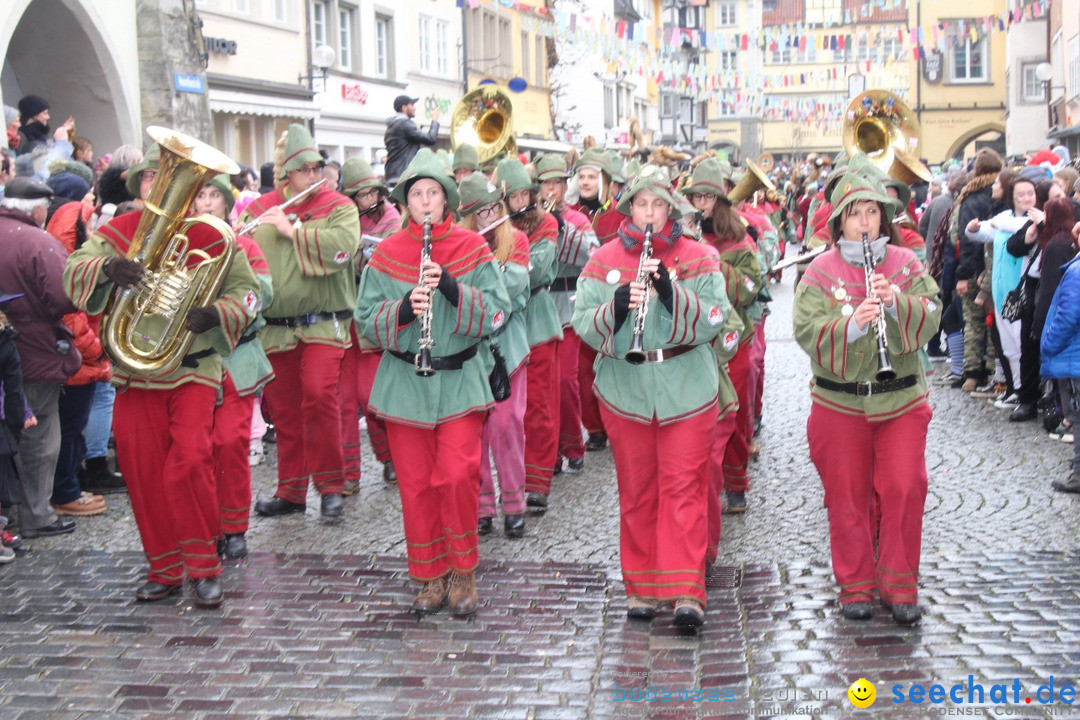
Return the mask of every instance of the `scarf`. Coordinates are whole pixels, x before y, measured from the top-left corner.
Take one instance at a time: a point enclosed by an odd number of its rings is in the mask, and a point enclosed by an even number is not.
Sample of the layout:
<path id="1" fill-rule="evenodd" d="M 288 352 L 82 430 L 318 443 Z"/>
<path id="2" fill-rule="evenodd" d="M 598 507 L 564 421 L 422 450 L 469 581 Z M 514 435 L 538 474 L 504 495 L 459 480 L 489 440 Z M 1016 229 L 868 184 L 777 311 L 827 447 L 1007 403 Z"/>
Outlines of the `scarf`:
<path id="1" fill-rule="evenodd" d="M 841 238 L 837 243 L 837 248 L 843 260 L 855 266 L 863 267 L 864 261 L 863 245 L 862 241 L 852 241 Z M 882 236 L 871 242 L 871 251 L 874 264 L 879 264 L 884 257 L 890 240 L 889 236 Z"/>
<path id="2" fill-rule="evenodd" d="M 669 219 L 663 228 L 658 231 L 654 229 L 651 237 L 654 249 L 671 249 L 683 235 L 683 229 L 679 221 Z M 629 216 L 620 226 L 618 232 L 623 247 L 628 251 L 632 251 L 643 243 L 645 232 L 633 224 Z"/>

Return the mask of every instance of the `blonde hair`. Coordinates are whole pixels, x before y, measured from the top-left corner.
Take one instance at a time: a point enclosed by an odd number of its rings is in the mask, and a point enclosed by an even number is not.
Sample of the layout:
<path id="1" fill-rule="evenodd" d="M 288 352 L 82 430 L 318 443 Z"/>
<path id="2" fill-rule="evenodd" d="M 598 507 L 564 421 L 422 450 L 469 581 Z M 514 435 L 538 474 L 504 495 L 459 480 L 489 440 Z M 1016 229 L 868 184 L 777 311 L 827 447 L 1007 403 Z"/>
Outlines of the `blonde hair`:
<path id="1" fill-rule="evenodd" d="M 494 244 L 493 253 L 500 264 L 507 262 L 513 253 L 515 247 L 514 230 L 512 222 L 506 219 L 494 231 Z M 458 226 L 475 232 L 479 232 L 476 213 L 471 213 L 460 220 Z M 506 216 L 508 212 L 505 201 L 498 201 L 503 214 L 499 219 Z M 485 240 L 488 240 L 485 233 Z"/>

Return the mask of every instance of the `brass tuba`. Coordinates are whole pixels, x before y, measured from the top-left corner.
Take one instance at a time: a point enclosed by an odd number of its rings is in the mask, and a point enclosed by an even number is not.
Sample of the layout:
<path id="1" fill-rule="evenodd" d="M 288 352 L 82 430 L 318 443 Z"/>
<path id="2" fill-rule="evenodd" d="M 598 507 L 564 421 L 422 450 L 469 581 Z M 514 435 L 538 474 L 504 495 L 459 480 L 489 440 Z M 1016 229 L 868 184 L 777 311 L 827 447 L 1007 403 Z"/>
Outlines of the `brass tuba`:
<path id="1" fill-rule="evenodd" d="M 103 323 L 102 340 L 111 359 L 130 374 L 143 377 L 157 377 L 172 372 L 182 360 L 196 336 L 186 328 L 186 320 L 191 310 L 209 305 L 214 301 L 231 266 L 236 247 L 235 235 L 227 223 L 211 216 L 189 217 L 190 208 L 205 182 L 218 173 L 236 174 L 240 169 L 232 160 L 214 148 L 182 133 L 153 125 L 146 130 L 161 148 L 160 164 L 126 257 L 141 264 L 146 272 L 139 284 L 115 292 Z M 213 257 L 201 249 L 189 250 L 186 229 L 199 223 L 208 225 L 220 234 L 223 242 L 222 252 Z M 198 261 L 191 267 L 187 266 L 191 260 Z"/>
<path id="2" fill-rule="evenodd" d="M 461 144 L 471 144 L 477 148 L 478 160 L 481 164 L 503 154 L 516 155 L 517 147 L 513 129 L 513 110 L 511 100 L 507 94 L 493 85 L 481 85 L 464 96 L 455 107 L 450 120 L 450 139 L 452 148 L 456 149 Z"/>
<path id="3" fill-rule="evenodd" d="M 759 190 L 776 191 L 775 185 L 768 178 L 765 172 L 753 160 L 745 159 L 747 171 L 728 195 L 729 202 L 735 205 L 753 195 Z"/>
<path id="4" fill-rule="evenodd" d="M 916 117 L 912 110 L 895 94 L 882 90 L 869 90 L 855 97 L 848 106 L 842 129 L 842 139 L 845 150 L 849 156 L 859 152 L 866 154 L 874 165 L 891 176 L 910 185 L 920 179 L 929 182 L 933 175 L 918 158 L 921 144 L 921 131 Z"/>

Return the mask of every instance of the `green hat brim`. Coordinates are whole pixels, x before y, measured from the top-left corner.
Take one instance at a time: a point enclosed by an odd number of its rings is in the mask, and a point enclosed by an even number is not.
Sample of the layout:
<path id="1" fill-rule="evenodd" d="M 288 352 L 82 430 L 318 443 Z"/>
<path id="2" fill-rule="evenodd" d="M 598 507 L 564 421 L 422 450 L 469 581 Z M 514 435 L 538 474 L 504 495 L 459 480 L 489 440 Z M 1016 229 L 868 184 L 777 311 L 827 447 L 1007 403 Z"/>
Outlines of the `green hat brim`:
<path id="1" fill-rule="evenodd" d="M 676 220 L 682 217 L 681 211 L 669 188 L 661 184 L 642 183 L 634 185 L 624 193 L 616 207 L 617 211 L 627 216 L 631 216 L 631 206 L 633 197 L 643 190 L 649 190 L 666 201 L 669 205 L 668 219 Z"/>
<path id="2" fill-rule="evenodd" d="M 856 202 L 867 200 L 877 202 L 883 207 L 885 215 L 884 224 L 891 224 L 896 214 L 897 203 L 888 196 L 865 187 L 860 187 L 844 195 L 838 204 L 834 206 L 829 218 L 828 223 L 831 228 L 836 219 L 840 217 L 845 208 Z"/>
<path id="3" fill-rule="evenodd" d="M 407 200 L 406 196 L 407 188 L 413 181 L 426 178 L 434 180 L 442 186 L 446 195 L 449 212 L 454 212 L 459 208 L 460 198 L 457 185 L 451 175 L 446 172 L 442 159 L 428 148 L 422 148 L 413 159 L 391 192 L 390 197 L 402 206 L 407 206 Z"/>
<path id="4" fill-rule="evenodd" d="M 222 194 L 225 200 L 227 208 L 227 214 L 232 212 L 236 199 L 232 191 L 231 181 L 228 175 L 222 174 L 218 174 L 206 182 L 208 184 L 218 189 Z"/>
<path id="5" fill-rule="evenodd" d="M 125 181 L 125 186 L 130 195 L 136 199 L 141 199 L 140 194 L 140 190 L 141 176 L 142 172 L 148 169 L 158 170 L 160 162 L 160 148 L 155 142 L 147 151 L 144 156 L 143 160 L 129 167 Z"/>

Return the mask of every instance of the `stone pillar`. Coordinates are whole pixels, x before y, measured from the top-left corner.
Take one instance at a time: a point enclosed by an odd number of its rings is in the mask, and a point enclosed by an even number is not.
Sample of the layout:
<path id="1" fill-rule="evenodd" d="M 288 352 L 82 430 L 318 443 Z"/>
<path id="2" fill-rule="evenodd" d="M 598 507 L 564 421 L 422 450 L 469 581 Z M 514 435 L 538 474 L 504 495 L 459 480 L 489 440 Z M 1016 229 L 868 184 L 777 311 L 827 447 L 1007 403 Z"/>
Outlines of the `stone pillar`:
<path id="1" fill-rule="evenodd" d="M 194 0 L 137 0 L 138 51 L 140 67 L 141 109 L 144 126 L 159 125 L 178 130 L 209 143 L 214 144 L 214 133 L 206 88 L 205 69 L 201 55 L 201 33 Z M 188 80 L 180 85 L 189 88 L 197 88 L 201 82 L 202 93 L 177 90 L 176 75 L 187 76 Z"/>

